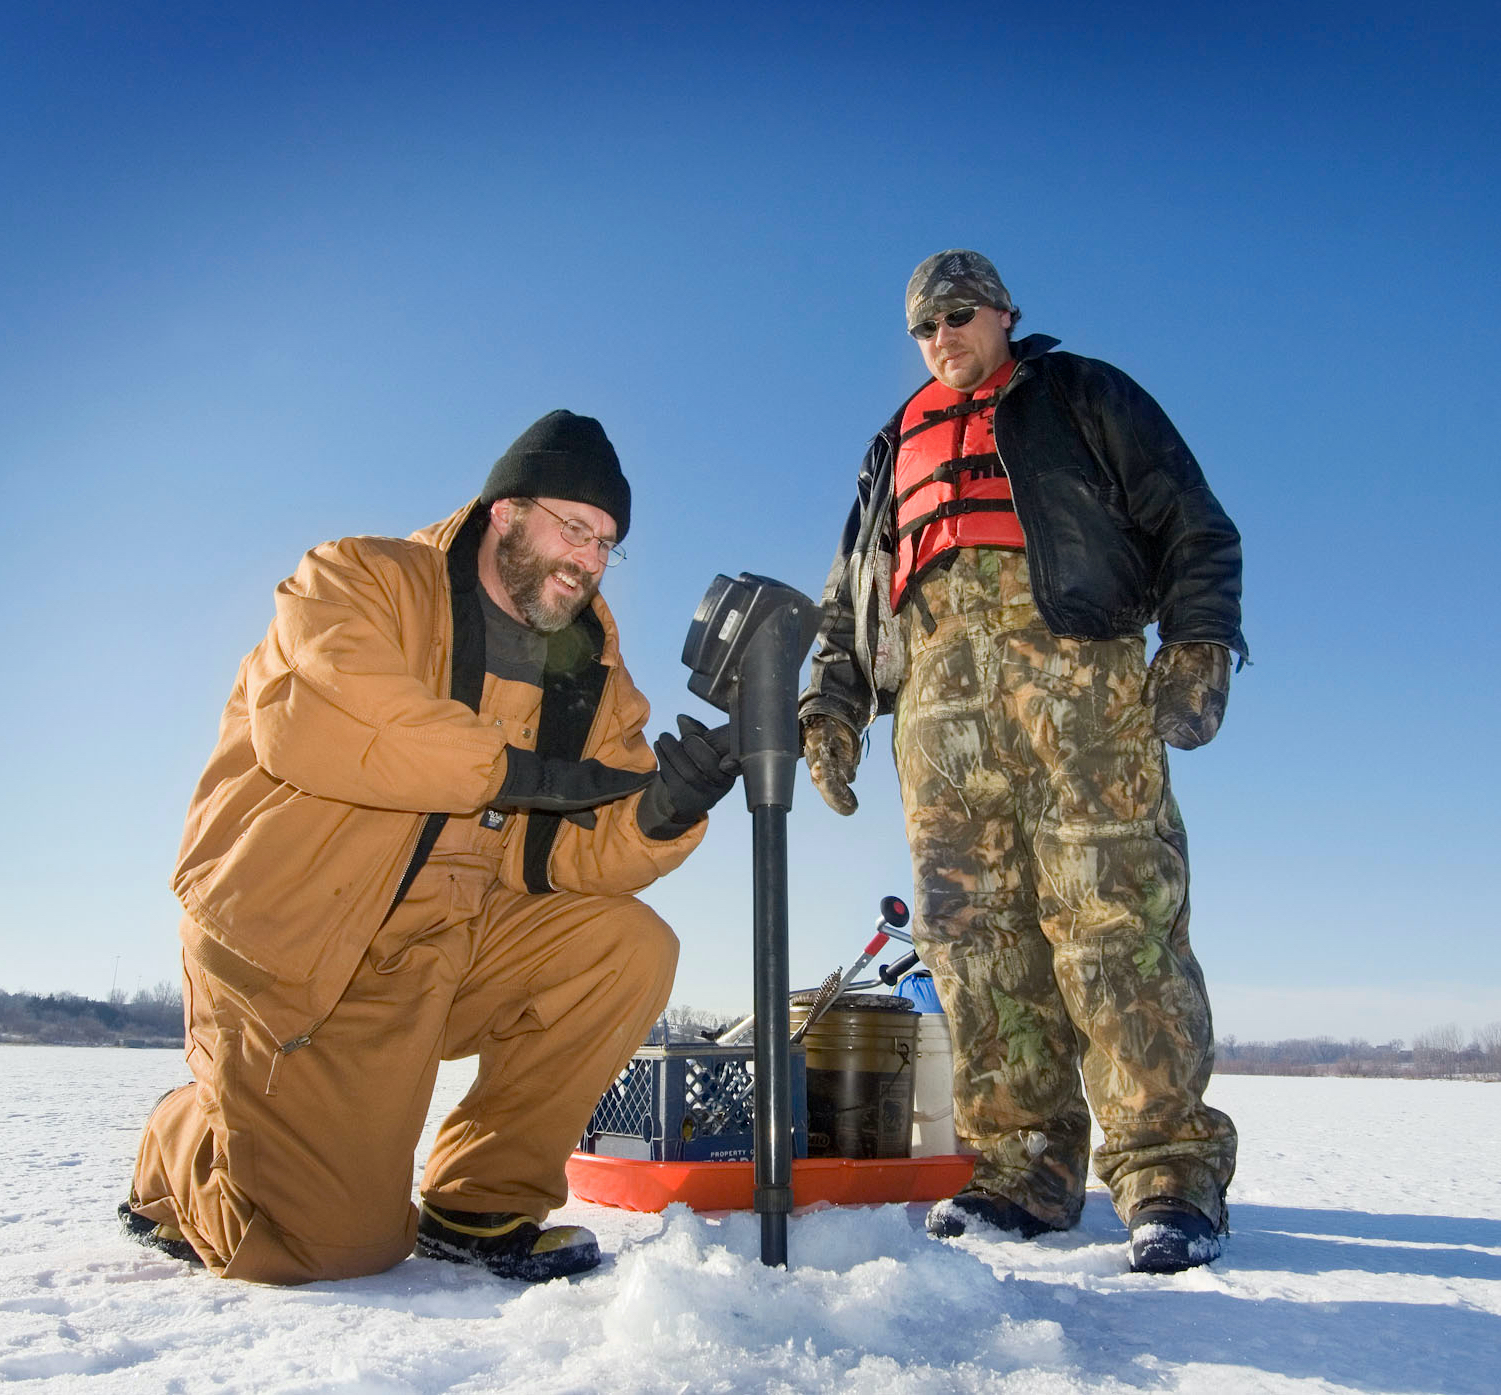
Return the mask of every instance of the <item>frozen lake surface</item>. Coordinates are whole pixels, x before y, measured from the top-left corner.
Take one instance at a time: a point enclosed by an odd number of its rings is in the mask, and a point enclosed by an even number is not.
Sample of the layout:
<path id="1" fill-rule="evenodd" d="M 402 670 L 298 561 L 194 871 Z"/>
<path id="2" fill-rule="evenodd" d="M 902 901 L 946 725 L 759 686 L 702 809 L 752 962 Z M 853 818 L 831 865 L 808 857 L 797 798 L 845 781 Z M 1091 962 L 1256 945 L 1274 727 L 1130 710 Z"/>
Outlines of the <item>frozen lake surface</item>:
<path id="1" fill-rule="evenodd" d="M 576 1281 L 529 1287 L 415 1258 L 376 1278 L 279 1290 L 219 1280 L 127 1242 L 115 1229 L 142 1121 L 159 1093 L 188 1078 L 177 1052 L 2 1046 L 0 1056 L 0 1378 L 18 1392 L 449 1392 L 526 1391 L 530 1395 L 852 1391 L 864 1395 L 1045 1395 L 1137 1391 L 1219 1395 L 1340 1391 L 1497 1395 L 1501 1377 L 1501 1084 L 1429 1081 L 1216 1077 L 1209 1098 L 1234 1116 L 1243 1139 L 1225 1256 L 1211 1268 L 1163 1278 L 1128 1273 L 1122 1228 L 1102 1192 L 1092 1190 L 1078 1231 L 1029 1242 L 968 1236 L 940 1243 L 923 1233 L 921 1206 L 810 1210 L 789 1221 L 789 1271 L 763 1268 L 754 1216 L 644 1215 L 573 1203 L 558 1216 L 592 1227 L 608 1254 L 601 1269 Z M 444 1066 L 429 1128 L 466 1087 L 472 1061 Z"/>

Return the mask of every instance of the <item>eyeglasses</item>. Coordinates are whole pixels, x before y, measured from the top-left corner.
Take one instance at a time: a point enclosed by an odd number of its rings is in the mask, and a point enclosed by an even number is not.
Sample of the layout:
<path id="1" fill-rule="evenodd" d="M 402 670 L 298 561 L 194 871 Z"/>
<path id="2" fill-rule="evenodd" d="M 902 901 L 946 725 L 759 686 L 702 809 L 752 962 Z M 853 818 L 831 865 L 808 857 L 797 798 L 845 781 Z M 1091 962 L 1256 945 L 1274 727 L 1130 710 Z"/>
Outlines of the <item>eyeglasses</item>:
<path id="1" fill-rule="evenodd" d="M 626 554 L 620 544 L 613 544 L 595 534 L 581 520 L 564 518 L 532 498 L 531 503 L 558 521 L 560 534 L 570 547 L 579 548 L 593 542 L 605 567 L 613 567 L 626 560 Z"/>
<path id="2" fill-rule="evenodd" d="M 940 321 L 950 328 L 957 329 L 969 324 L 975 317 L 978 306 L 968 306 L 947 313 L 937 319 L 924 320 L 910 327 L 908 333 L 919 340 L 931 340 L 937 333 Z"/>

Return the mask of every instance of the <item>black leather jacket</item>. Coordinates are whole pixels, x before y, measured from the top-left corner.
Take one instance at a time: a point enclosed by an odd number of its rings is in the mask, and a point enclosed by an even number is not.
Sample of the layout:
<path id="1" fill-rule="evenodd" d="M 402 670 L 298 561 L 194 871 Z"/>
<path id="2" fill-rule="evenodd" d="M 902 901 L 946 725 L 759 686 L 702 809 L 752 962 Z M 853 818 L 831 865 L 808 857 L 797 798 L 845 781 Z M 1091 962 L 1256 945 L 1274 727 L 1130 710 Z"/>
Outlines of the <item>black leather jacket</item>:
<path id="1" fill-rule="evenodd" d="M 1127 375 L 1107 363 L 1053 350 L 1058 340 L 1035 334 L 1012 345 L 1018 364 L 994 413 L 994 432 L 1024 534 L 1034 600 L 1050 631 L 1063 637 L 1112 638 L 1135 634 L 1156 619 L 1162 644 L 1203 641 L 1223 644 L 1243 658 L 1249 653 L 1240 628 L 1241 554 L 1239 533 L 1211 492 L 1192 453 L 1159 405 Z M 905 668 L 899 632 L 889 606 L 894 534 L 892 488 L 895 447 L 904 404 L 871 443 L 859 473 L 856 497 L 824 589 L 824 619 L 813 658 L 811 682 L 800 698 L 800 718 L 832 714 L 859 732 L 877 715 L 891 711 Z"/>

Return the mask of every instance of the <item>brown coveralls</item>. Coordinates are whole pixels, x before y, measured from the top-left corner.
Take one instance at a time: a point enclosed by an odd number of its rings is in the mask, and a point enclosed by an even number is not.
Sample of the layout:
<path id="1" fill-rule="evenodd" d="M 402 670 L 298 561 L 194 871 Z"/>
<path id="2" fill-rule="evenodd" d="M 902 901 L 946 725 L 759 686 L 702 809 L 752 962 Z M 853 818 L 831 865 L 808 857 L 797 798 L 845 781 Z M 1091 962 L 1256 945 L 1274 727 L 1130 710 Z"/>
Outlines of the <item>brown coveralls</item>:
<path id="1" fill-rule="evenodd" d="M 595 831 L 564 823 L 548 868 L 559 890 L 537 895 L 518 888 L 523 814 L 492 830 L 474 810 L 500 779 L 487 773 L 502 747 L 535 745 L 542 690 L 486 674 L 479 713 L 421 691 L 441 682 L 451 644 L 442 552 L 388 540 L 351 539 L 316 550 L 278 594 L 278 618 L 266 642 L 246 662 L 188 821 L 178 890 L 212 925 L 189 913 L 183 924 L 188 1060 L 195 1081 L 159 1101 L 140 1145 L 131 1198 L 137 1212 L 179 1228 L 211 1270 L 226 1277 L 286 1284 L 375 1273 L 401 1261 L 414 1247 L 413 1164 L 440 1059 L 478 1056 L 476 1083 L 443 1124 L 422 1180 L 422 1195 L 459 1210 L 524 1212 L 539 1219 L 566 1198 L 565 1162 L 600 1095 L 636 1049 L 668 1000 L 678 949 L 672 930 L 629 892 L 682 859 L 704 834 L 701 824 L 671 843 L 649 844 L 635 826 L 635 797 L 599 809 Z M 333 759 L 371 731 L 381 761 L 360 764 L 396 796 L 407 782 L 438 780 L 445 761 L 464 774 L 468 815 L 451 814 L 428 861 L 374 938 L 351 939 L 387 905 L 421 818 L 286 790 L 258 763 L 251 727 L 284 720 L 273 749 L 326 781 L 350 766 Z M 629 768 L 651 768 L 640 732 L 647 706 L 619 663 L 612 621 L 596 599 L 606 630 L 607 681 L 587 754 Z M 346 670 L 376 665 L 396 674 L 376 690 L 396 719 L 375 722 Z M 355 895 L 367 898 L 332 939 L 300 952 L 296 935 L 316 937 L 320 906 L 341 906 Z M 267 971 L 301 954 L 312 967 L 302 979 Z M 438 548 L 448 546 L 468 508 L 431 533 Z M 393 632 L 415 658 L 381 644 Z M 399 676 L 404 664 L 416 665 L 422 685 Z M 349 963 L 341 979 L 327 982 L 328 965 Z M 391 826 L 413 831 L 391 843 Z M 400 626 L 381 620 L 394 605 Z"/>

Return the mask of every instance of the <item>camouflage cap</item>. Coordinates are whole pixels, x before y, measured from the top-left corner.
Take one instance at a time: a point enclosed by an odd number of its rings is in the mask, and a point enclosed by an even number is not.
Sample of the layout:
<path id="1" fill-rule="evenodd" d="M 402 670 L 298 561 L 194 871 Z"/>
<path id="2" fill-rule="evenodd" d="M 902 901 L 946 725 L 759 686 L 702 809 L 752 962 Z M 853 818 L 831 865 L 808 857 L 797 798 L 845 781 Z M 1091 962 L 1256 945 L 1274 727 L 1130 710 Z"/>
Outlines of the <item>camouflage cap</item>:
<path id="1" fill-rule="evenodd" d="M 1015 313 L 1015 307 L 993 264 L 978 252 L 960 249 L 950 249 L 934 254 L 919 264 L 909 280 L 906 293 L 907 328 L 952 310 L 969 306 L 982 305 Z"/>

